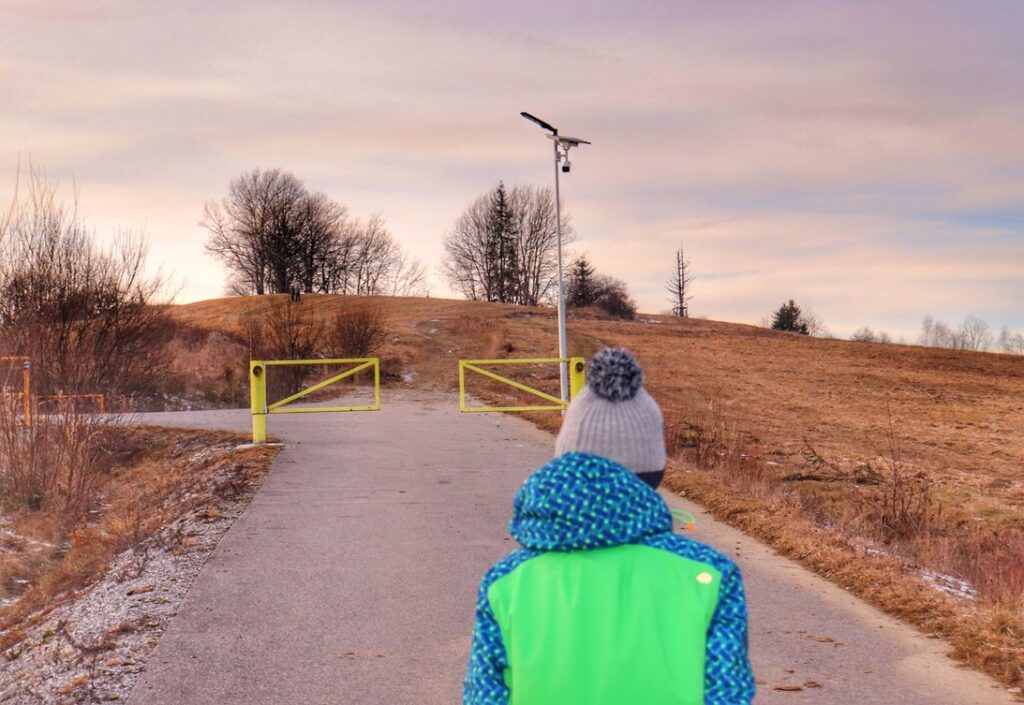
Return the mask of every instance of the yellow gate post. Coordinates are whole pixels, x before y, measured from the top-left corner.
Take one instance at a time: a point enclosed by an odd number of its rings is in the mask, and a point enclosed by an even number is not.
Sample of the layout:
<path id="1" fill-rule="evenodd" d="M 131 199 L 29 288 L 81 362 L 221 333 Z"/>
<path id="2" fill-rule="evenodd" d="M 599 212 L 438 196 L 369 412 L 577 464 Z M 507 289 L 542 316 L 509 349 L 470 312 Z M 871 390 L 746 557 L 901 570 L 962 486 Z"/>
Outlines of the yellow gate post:
<path id="1" fill-rule="evenodd" d="M 250 388 L 253 440 L 253 444 L 263 444 L 266 440 L 266 417 L 267 411 L 266 388 L 266 367 L 262 361 L 250 361 Z"/>
<path id="2" fill-rule="evenodd" d="M 380 358 L 326 358 L 317 359 L 257 360 L 250 361 L 250 406 L 253 428 L 253 443 L 260 444 L 266 442 L 266 419 L 269 414 L 281 414 L 366 411 L 378 411 L 381 407 L 380 374 Z M 327 387 L 369 369 L 373 370 L 374 399 L 372 404 L 359 406 L 321 406 L 297 408 L 284 408 L 295 402 Z M 267 396 L 267 376 L 269 368 L 273 366 L 323 366 L 326 365 L 356 365 L 347 370 L 299 391 L 283 399 L 269 403 Z"/>
<path id="3" fill-rule="evenodd" d="M 575 399 L 578 394 L 583 390 L 586 385 L 586 363 L 583 357 L 572 357 L 570 361 L 570 400 Z"/>

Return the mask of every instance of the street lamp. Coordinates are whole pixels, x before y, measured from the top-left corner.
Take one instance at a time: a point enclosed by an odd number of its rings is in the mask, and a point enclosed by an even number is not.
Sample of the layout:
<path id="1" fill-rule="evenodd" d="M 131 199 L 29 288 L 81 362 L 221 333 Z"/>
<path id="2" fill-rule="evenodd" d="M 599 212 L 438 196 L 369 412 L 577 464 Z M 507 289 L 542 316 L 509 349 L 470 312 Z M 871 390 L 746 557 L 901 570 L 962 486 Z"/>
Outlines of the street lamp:
<path id="1" fill-rule="evenodd" d="M 563 278 L 563 260 L 562 245 L 563 239 L 560 204 L 559 172 L 569 173 L 571 166 L 568 156 L 570 148 L 591 142 L 577 138 L 558 135 L 558 130 L 548 123 L 526 112 L 520 112 L 521 116 L 536 124 L 552 134 L 546 136 L 553 141 L 555 176 L 556 219 L 558 239 L 557 247 L 558 269 L 558 289 L 557 296 L 558 310 L 559 356 L 562 360 L 560 364 L 560 398 L 567 403 L 569 398 L 565 300 Z"/>

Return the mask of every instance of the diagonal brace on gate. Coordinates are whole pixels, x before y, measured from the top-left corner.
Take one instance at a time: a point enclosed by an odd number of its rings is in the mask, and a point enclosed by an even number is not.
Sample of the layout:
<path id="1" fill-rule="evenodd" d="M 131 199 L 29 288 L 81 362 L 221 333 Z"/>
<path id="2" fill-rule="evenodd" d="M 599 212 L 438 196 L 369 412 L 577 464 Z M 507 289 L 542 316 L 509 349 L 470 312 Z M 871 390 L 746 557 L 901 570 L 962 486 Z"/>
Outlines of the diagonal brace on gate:
<path id="1" fill-rule="evenodd" d="M 341 359 L 262 360 L 250 360 L 250 409 L 253 427 L 253 442 L 257 444 L 266 442 L 266 416 L 278 414 L 366 411 L 378 411 L 381 407 L 380 374 L 380 358 L 348 358 Z M 268 404 L 267 399 L 267 372 L 271 367 L 296 365 L 320 366 L 329 365 L 356 365 L 351 368 L 278 401 Z M 372 404 L 363 406 L 324 406 L 285 408 L 285 406 L 367 369 L 373 369 L 373 389 L 374 399 Z"/>
<path id="2" fill-rule="evenodd" d="M 375 366 L 375 361 L 371 360 L 298 392 L 286 398 L 270 404 L 267 408 L 267 413 L 294 413 L 320 411 L 331 409 L 337 409 L 340 407 L 334 407 L 303 409 L 291 409 L 286 411 L 273 411 L 326 387 L 356 374 L 361 371 Z M 297 363 L 310 362 L 308 361 L 287 361 Z"/>
<path id="3" fill-rule="evenodd" d="M 570 367 L 570 378 L 571 398 L 575 397 L 585 384 L 585 365 L 582 358 L 539 358 L 533 359 L 459 360 L 460 412 L 509 412 L 532 411 L 558 411 L 565 410 L 568 404 L 555 396 L 489 370 L 484 369 L 479 365 L 512 365 L 554 363 L 568 363 Z M 507 385 L 550 403 L 533 406 L 471 407 L 466 404 L 466 386 L 465 381 L 466 371 L 474 372 L 502 384 Z"/>

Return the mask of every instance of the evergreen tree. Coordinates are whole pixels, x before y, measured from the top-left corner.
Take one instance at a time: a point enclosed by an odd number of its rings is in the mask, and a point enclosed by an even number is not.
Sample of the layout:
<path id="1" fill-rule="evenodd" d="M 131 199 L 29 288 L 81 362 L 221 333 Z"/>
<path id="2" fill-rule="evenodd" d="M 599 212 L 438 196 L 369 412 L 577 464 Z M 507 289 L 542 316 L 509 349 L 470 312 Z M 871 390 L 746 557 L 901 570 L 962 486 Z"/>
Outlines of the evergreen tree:
<path id="1" fill-rule="evenodd" d="M 485 256 L 488 300 L 506 303 L 516 302 L 519 277 L 517 237 L 512 211 L 504 184 L 501 181 L 491 197 L 488 215 Z"/>
<path id="2" fill-rule="evenodd" d="M 593 305 L 597 300 L 599 291 L 595 281 L 596 271 L 585 255 L 581 255 L 572 264 L 566 295 L 566 306 L 579 308 Z"/>
<path id="3" fill-rule="evenodd" d="M 782 304 L 779 309 L 774 312 L 772 321 L 771 328 L 775 330 L 794 332 L 806 335 L 810 333 L 808 324 L 805 320 L 801 308 L 791 299 L 786 303 Z"/>

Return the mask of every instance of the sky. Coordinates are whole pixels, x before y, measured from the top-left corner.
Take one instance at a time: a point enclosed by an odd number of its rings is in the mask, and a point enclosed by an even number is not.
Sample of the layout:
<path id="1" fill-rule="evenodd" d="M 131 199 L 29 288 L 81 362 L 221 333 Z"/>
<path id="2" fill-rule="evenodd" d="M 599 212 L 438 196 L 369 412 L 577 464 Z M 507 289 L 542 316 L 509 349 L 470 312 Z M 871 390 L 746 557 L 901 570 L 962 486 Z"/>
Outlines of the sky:
<path id="1" fill-rule="evenodd" d="M 152 263 L 178 279 L 180 303 L 222 295 L 225 273 L 203 250 L 207 234 L 199 225 L 204 201 L 222 197 L 231 178 L 254 167 L 287 169 L 364 217 L 380 212 L 398 240 L 430 269 L 432 296 L 452 296 L 439 272 L 443 236 L 469 201 L 498 183 L 552 184 L 550 141 L 517 113 L 527 110 L 594 144 L 572 151 L 573 171 L 562 179 L 563 202 L 578 232 L 573 252 L 586 252 L 598 270 L 625 280 L 645 313 L 669 309 L 664 288 L 675 248 L 683 244 L 695 275 L 692 314 L 755 324 L 787 298 L 812 309 L 839 336 L 865 325 L 913 340 L 926 313 L 954 323 L 973 312 L 997 327 L 1024 330 L 1024 5 L 1018 0 L 842 2 L 733 1 L 453 2 L 78 1 L 0 0 L 0 199 L 10 200 L 19 161 L 44 169 L 103 239 L 120 228 L 146 231 Z"/>

